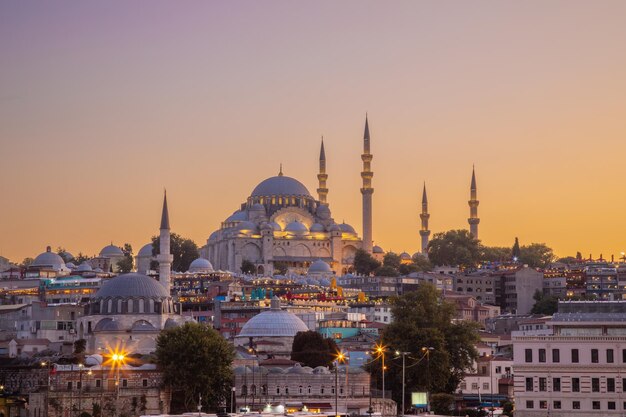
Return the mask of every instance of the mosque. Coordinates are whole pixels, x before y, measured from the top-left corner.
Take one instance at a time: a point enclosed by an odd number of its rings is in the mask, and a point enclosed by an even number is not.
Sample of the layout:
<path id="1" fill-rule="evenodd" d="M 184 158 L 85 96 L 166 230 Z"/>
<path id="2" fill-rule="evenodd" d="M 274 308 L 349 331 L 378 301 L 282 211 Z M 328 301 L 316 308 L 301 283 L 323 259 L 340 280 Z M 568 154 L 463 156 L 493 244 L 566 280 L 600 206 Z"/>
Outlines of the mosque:
<path id="1" fill-rule="evenodd" d="M 373 192 L 371 163 L 373 156 L 370 151 L 370 136 L 368 120 L 366 116 L 363 140 L 362 168 L 362 199 L 363 237 L 359 237 L 354 228 L 350 224 L 334 222 L 327 198 L 328 190 L 327 185 L 326 161 L 323 139 L 321 145 L 319 160 L 317 199 L 313 197 L 307 188 L 299 181 L 283 174 L 282 167 L 278 175 L 264 180 L 253 189 L 250 195 L 235 212 L 223 221 L 219 229 L 210 234 L 206 244 L 201 249 L 201 256 L 209 260 L 216 269 L 238 272 L 244 260 L 252 262 L 255 266 L 258 274 L 274 275 L 279 263 L 293 273 L 307 273 L 310 266 L 314 266 L 315 272 L 341 275 L 351 272 L 355 254 L 358 249 L 363 249 L 381 259 L 384 252 L 379 246 L 373 246 L 372 227 L 372 196 Z M 424 184 L 421 217 L 421 253 L 426 253 L 430 232 L 428 228 L 429 216 L 426 188 Z M 472 171 L 469 224 L 472 235 L 478 238 L 478 222 L 475 175 Z"/>

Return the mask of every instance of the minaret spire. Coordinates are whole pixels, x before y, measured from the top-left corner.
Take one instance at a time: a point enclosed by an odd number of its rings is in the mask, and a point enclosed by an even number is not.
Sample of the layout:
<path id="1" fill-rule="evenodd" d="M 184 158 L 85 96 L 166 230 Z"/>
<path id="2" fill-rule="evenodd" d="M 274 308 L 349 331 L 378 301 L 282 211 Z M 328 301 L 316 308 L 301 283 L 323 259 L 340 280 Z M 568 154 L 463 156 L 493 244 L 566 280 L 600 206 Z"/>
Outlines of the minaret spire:
<path id="1" fill-rule="evenodd" d="M 373 242 L 372 233 L 372 195 L 374 191 L 372 187 L 372 181 L 373 173 L 371 170 L 371 163 L 373 156 L 370 152 L 370 136 L 368 118 L 367 113 L 366 116 L 363 143 L 363 153 L 361 156 L 363 163 L 363 169 L 361 173 L 363 184 L 361 189 L 363 210 L 363 249 L 369 253 L 372 253 Z"/>
<path id="2" fill-rule="evenodd" d="M 281 164 L 280 162 L 280 166 L 278 176 L 283 176 L 282 162 Z"/>
<path id="3" fill-rule="evenodd" d="M 424 183 L 422 198 L 422 211 L 420 215 L 421 223 L 421 228 L 420 232 L 421 238 L 421 253 L 425 255 L 427 254 L 427 250 L 429 239 L 430 231 L 428 228 L 428 223 L 430 215 L 428 212 L 428 204 L 425 181 Z"/>
<path id="4" fill-rule="evenodd" d="M 317 176 L 319 183 L 319 188 L 317 189 L 319 202 L 322 204 L 327 204 L 327 199 L 328 189 L 326 183 L 328 176 L 326 173 L 326 161 L 323 136 L 322 135 L 319 162 L 319 172 Z"/>
<path id="5" fill-rule="evenodd" d="M 170 293 L 170 286 L 171 266 L 173 261 L 173 257 L 170 252 L 170 229 L 169 216 L 166 191 L 164 191 L 164 195 L 161 220 L 159 241 L 160 245 L 159 255 L 156 257 L 159 264 L 159 281 L 166 289 Z"/>
<path id="6" fill-rule="evenodd" d="M 470 199 L 468 202 L 470 209 L 470 217 L 468 218 L 468 222 L 470 226 L 470 234 L 476 239 L 478 239 L 478 225 L 480 221 L 477 210 L 479 203 L 477 199 L 477 190 L 475 174 L 475 169 L 473 165 L 471 182 L 470 191 Z"/>

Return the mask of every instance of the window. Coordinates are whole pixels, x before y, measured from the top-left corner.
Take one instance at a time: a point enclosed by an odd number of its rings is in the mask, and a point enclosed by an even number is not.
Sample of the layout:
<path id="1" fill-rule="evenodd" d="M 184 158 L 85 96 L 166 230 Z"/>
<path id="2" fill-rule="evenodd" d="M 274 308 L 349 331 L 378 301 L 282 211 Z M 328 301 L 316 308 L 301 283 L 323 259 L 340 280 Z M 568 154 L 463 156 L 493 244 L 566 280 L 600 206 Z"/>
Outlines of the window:
<path id="1" fill-rule="evenodd" d="M 596 410 L 600 410 L 600 401 L 592 401 L 592 409 Z"/>
<path id="2" fill-rule="evenodd" d="M 540 401 L 539 405 L 541 409 L 547 409 L 547 401 L 543 400 L 541 401 Z"/>
<path id="3" fill-rule="evenodd" d="M 579 363 L 579 350 L 577 349 L 572 349 L 571 352 L 571 359 L 572 363 Z"/>
<path id="4" fill-rule="evenodd" d="M 97 379 L 96 378 L 95 383 L 96 388 L 100 388 L 101 386 L 101 379 Z"/>
<path id="5" fill-rule="evenodd" d="M 539 362 L 546 362 L 546 349 L 539 349 Z"/>
<path id="6" fill-rule="evenodd" d="M 534 401 L 532 400 L 527 400 L 526 403 L 526 408 L 529 409 L 533 409 L 534 407 Z"/>
<path id="7" fill-rule="evenodd" d="M 526 363 L 530 363 L 533 361 L 532 354 L 532 349 L 525 349 L 525 361 Z"/>
<path id="8" fill-rule="evenodd" d="M 148 380 L 146 379 L 142 379 L 142 385 L 143 387 L 147 387 L 148 385 Z"/>
<path id="9" fill-rule="evenodd" d="M 560 361 L 560 350 L 558 349 L 552 349 L 552 362 L 555 363 L 559 363 Z"/>
<path id="10" fill-rule="evenodd" d="M 552 384 L 553 386 L 553 391 L 556 392 L 560 392 L 561 390 L 561 378 L 553 378 Z"/>
<path id="11" fill-rule="evenodd" d="M 607 405 L 607 408 L 610 410 L 615 410 L 616 408 L 616 402 L 612 401 L 609 401 Z"/>
<path id="12" fill-rule="evenodd" d="M 532 392 L 533 390 L 533 378 L 531 377 L 527 377 L 526 380 L 526 391 L 528 392 Z"/>
<path id="13" fill-rule="evenodd" d="M 72 390 L 72 383 L 73 382 L 69 381 L 67 383 L 67 388 L 68 390 Z"/>
<path id="14" fill-rule="evenodd" d="M 561 401 L 554 401 L 553 404 L 553 409 L 559 409 L 563 408 L 561 406 Z"/>
<path id="15" fill-rule="evenodd" d="M 540 377 L 539 380 L 539 391 L 546 391 L 547 385 L 547 379 L 544 377 Z"/>
<path id="16" fill-rule="evenodd" d="M 472 385 L 472 390 L 478 390 L 479 388 L 479 384 L 475 382 L 473 382 Z"/>
<path id="17" fill-rule="evenodd" d="M 463 381 L 460 385 L 460 389 L 463 391 L 467 389 L 467 384 L 464 382 Z"/>
<path id="18" fill-rule="evenodd" d="M 612 349 L 607 349 L 606 354 L 606 362 L 609 363 L 614 363 L 614 350 Z"/>
<path id="19" fill-rule="evenodd" d="M 597 363 L 599 362 L 599 358 L 598 349 L 592 349 L 591 352 L 591 362 L 593 363 Z"/>
<path id="20" fill-rule="evenodd" d="M 615 392 L 615 378 L 607 378 L 607 392 Z"/>
<path id="21" fill-rule="evenodd" d="M 592 392 L 600 392 L 600 379 L 598 378 L 592 378 Z"/>
<path id="22" fill-rule="evenodd" d="M 488 391 L 489 389 L 489 383 L 483 383 L 483 386 L 482 387 L 483 391 Z"/>
<path id="23" fill-rule="evenodd" d="M 573 401 L 572 405 L 572 409 L 579 410 L 580 408 L 580 401 Z"/>
<path id="24" fill-rule="evenodd" d="M 626 363 L 626 349 L 622 349 L 622 362 L 625 363 Z"/>
<path id="25" fill-rule="evenodd" d="M 572 378 L 572 392 L 580 392 L 580 378 Z"/>
<path id="26" fill-rule="evenodd" d="M 79 381 L 75 384 L 77 385 L 77 389 L 80 390 L 82 389 L 82 383 L 83 382 Z"/>
<path id="27" fill-rule="evenodd" d="M 128 387 L 128 381 L 127 379 L 123 379 L 122 382 L 122 387 Z"/>

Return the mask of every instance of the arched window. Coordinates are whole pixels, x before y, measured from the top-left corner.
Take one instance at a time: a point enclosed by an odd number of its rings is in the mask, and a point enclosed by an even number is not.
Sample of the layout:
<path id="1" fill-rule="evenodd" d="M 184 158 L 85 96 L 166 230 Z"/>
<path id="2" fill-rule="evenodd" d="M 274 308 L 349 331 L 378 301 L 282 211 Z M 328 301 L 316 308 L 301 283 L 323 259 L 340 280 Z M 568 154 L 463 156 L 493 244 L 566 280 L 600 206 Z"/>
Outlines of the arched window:
<path id="1" fill-rule="evenodd" d="M 280 388 L 278 385 L 276 388 L 276 394 L 280 394 Z"/>
<path id="2" fill-rule="evenodd" d="M 251 385 L 251 395 L 256 395 L 256 385 Z"/>
<path id="3" fill-rule="evenodd" d="M 241 395 L 243 396 L 247 395 L 247 386 L 245 385 L 244 384 L 241 388 Z"/>
<path id="4" fill-rule="evenodd" d="M 303 392 L 303 387 L 301 384 L 299 387 L 299 394 L 302 394 Z"/>
<path id="5" fill-rule="evenodd" d="M 112 299 L 108 299 L 107 306 L 106 314 L 107 313 L 112 313 L 112 306 L 113 304 Z"/>
<path id="6" fill-rule="evenodd" d="M 309 385 L 307 389 L 307 393 L 310 394 L 311 394 L 311 386 Z"/>
<path id="7" fill-rule="evenodd" d="M 325 390 L 324 386 L 322 385 L 320 389 L 320 394 L 324 394 Z"/>
<path id="8" fill-rule="evenodd" d="M 135 311 L 133 310 L 134 304 L 134 300 L 132 299 L 128 299 L 127 304 L 128 313 L 132 313 Z"/>

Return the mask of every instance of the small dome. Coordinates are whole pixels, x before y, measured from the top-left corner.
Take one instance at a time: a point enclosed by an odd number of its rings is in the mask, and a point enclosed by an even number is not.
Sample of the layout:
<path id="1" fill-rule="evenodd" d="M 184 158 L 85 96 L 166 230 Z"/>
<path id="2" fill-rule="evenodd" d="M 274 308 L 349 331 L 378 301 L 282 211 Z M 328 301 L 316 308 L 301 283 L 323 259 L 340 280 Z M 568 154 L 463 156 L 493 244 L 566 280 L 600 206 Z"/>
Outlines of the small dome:
<path id="1" fill-rule="evenodd" d="M 259 203 L 257 203 L 251 206 L 250 211 L 266 213 L 265 206 Z"/>
<path id="2" fill-rule="evenodd" d="M 343 233 L 356 234 L 356 232 L 354 228 L 350 225 L 345 223 L 343 223 L 339 225 L 340 228 Z"/>
<path id="3" fill-rule="evenodd" d="M 243 231 L 255 231 L 257 228 L 256 224 L 252 222 L 248 221 L 242 221 L 236 226 L 236 230 Z"/>
<path id="4" fill-rule="evenodd" d="M 283 230 L 282 229 L 280 225 L 278 223 L 274 222 L 270 222 L 267 224 L 271 225 L 274 230 L 279 232 Z"/>
<path id="5" fill-rule="evenodd" d="M 252 192 L 251 196 L 255 197 L 256 196 L 299 196 L 312 197 L 305 186 L 296 179 L 282 175 L 271 177 L 263 181 L 256 186 Z"/>
<path id="6" fill-rule="evenodd" d="M 330 370 L 326 367 L 322 366 L 317 366 L 317 367 L 313 369 L 313 373 L 316 374 L 330 374 Z"/>
<path id="7" fill-rule="evenodd" d="M 74 259 L 74 257 L 71 253 L 67 251 L 63 251 L 61 254 L 63 258 L 68 260 L 69 261 Z"/>
<path id="8" fill-rule="evenodd" d="M 384 252 L 383 248 L 377 245 L 373 247 L 373 253 L 382 253 L 380 254 L 384 253 Z"/>
<path id="9" fill-rule="evenodd" d="M 145 320 L 139 320 L 132 325 L 131 330 L 133 332 L 153 332 L 158 330 L 152 325 L 152 324 Z"/>
<path id="10" fill-rule="evenodd" d="M 331 213 L 329 207 L 325 204 L 321 204 L 317 207 L 316 212 L 317 216 L 323 220 L 327 220 L 331 218 Z"/>
<path id="11" fill-rule="evenodd" d="M 134 273 L 130 273 L 117 276 L 104 283 L 94 296 L 93 299 L 112 297 L 113 298 L 118 297 L 123 298 L 134 297 L 157 298 L 166 298 L 170 297 L 163 285 L 156 280 L 145 275 Z"/>
<path id="12" fill-rule="evenodd" d="M 260 313 L 253 317 L 244 324 L 238 337 L 243 337 L 247 338 L 252 337 L 294 337 L 298 332 L 309 330 L 305 323 L 298 317 L 294 314 L 280 309 L 280 307 L 274 307 Z"/>
<path id="13" fill-rule="evenodd" d="M 75 263 L 69 262 L 65 264 L 66 267 L 70 269 L 75 269 L 76 267 Z"/>
<path id="14" fill-rule="evenodd" d="M 319 232 L 317 233 L 325 232 L 325 228 L 322 224 L 318 223 L 315 223 L 311 226 L 310 231 L 313 232 Z"/>
<path id="15" fill-rule="evenodd" d="M 99 331 L 123 331 L 123 327 L 122 326 L 118 321 L 114 321 L 113 319 L 109 318 L 104 318 L 97 323 L 94 329 L 94 331 L 98 332 Z"/>
<path id="16" fill-rule="evenodd" d="M 403 260 L 411 260 L 411 256 L 410 254 L 406 252 L 402 252 L 400 255 L 400 258 Z"/>
<path id="17" fill-rule="evenodd" d="M 308 270 L 308 274 L 332 273 L 332 270 L 330 266 L 325 262 L 321 260 L 317 260 L 311 264 Z"/>
<path id="18" fill-rule="evenodd" d="M 214 270 L 212 264 L 206 259 L 202 258 L 198 258 L 191 262 L 191 263 L 189 267 L 189 272 L 195 273 L 200 272 L 211 272 Z"/>
<path id="19" fill-rule="evenodd" d="M 139 257 L 152 257 L 153 255 L 153 244 L 151 243 L 144 245 L 139 251 L 137 255 Z"/>
<path id="20" fill-rule="evenodd" d="M 328 231 L 330 232 L 334 232 L 341 231 L 341 227 L 338 224 L 334 223 L 328 227 Z"/>
<path id="21" fill-rule="evenodd" d="M 320 286 L 329 287 L 331 283 L 330 280 L 326 279 L 327 278 L 323 278 L 319 280 L 319 284 Z"/>
<path id="22" fill-rule="evenodd" d="M 285 227 L 285 232 L 290 232 L 296 234 L 303 234 L 308 232 L 308 229 L 306 225 L 302 223 L 297 221 L 294 221 L 290 223 Z"/>
<path id="23" fill-rule="evenodd" d="M 65 265 L 63 259 L 57 254 L 51 251 L 51 249 L 48 245 L 46 252 L 42 253 L 35 258 L 31 264 L 31 266 L 38 267 L 47 267 L 58 271 L 62 269 Z"/>
<path id="24" fill-rule="evenodd" d="M 85 261 L 86 262 L 81 263 L 77 269 L 76 268 L 76 272 L 90 272 L 93 270 L 90 264 Z"/>
<path id="25" fill-rule="evenodd" d="M 241 210 L 237 210 L 230 216 L 225 220 L 225 222 L 229 222 L 244 221 L 248 219 L 247 212 Z"/>
<path id="26" fill-rule="evenodd" d="M 412 259 L 415 258 L 421 257 L 419 256 L 425 257 L 425 254 L 419 253 L 421 252 L 417 252 L 412 255 Z"/>
<path id="27" fill-rule="evenodd" d="M 122 257 L 124 256 L 124 252 L 118 247 L 111 244 L 105 247 L 101 250 L 99 255 L 102 257 Z"/>
<path id="28" fill-rule="evenodd" d="M 180 324 L 173 318 L 168 318 L 165 323 L 164 328 L 164 329 L 168 329 L 178 327 Z"/>

